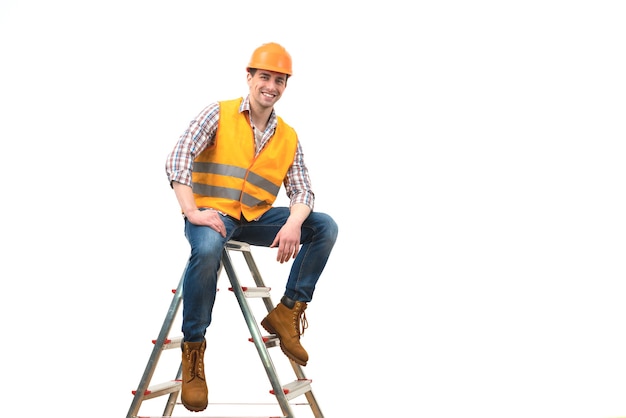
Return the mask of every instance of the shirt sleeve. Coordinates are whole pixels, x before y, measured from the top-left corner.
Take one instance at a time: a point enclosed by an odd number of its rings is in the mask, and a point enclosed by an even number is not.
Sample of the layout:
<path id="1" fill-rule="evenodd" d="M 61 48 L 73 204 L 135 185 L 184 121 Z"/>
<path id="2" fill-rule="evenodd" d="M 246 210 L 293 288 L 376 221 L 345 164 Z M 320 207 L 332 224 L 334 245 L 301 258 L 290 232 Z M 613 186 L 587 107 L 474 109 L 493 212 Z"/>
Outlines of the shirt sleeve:
<path id="1" fill-rule="evenodd" d="M 165 169 L 170 185 L 175 181 L 184 185 L 191 186 L 192 182 L 192 171 L 194 158 L 208 147 L 213 146 L 219 118 L 219 102 L 214 102 L 203 109 L 195 119 L 191 121 L 188 127 L 180 137 L 173 150 L 167 155 Z"/>
<path id="2" fill-rule="evenodd" d="M 286 193 L 290 200 L 290 206 L 299 203 L 306 204 L 312 211 L 314 207 L 315 196 L 311 184 L 308 169 L 304 161 L 304 154 L 300 142 L 298 141 L 295 158 L 293 163 L 288 171 L 284 182 Z"/>

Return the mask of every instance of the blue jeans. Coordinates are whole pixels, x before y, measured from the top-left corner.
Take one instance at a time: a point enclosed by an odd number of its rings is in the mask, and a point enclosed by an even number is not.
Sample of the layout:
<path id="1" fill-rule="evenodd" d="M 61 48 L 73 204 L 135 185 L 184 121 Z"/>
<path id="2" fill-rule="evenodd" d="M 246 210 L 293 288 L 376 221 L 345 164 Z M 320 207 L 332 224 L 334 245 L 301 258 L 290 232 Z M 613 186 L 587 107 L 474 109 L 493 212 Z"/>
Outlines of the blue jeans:
<path id="1" fill-rule="evenodd" d="M 277 234 L 286 221 L 290 213 L 287 207 L 273 207 L 257 220 L 248 222 L 242 217 L 240 221 L 229 216 L 221 216 L 226 228 L 226 237 L 222 237 L 219 233 L 209 227 L 194 225 L 185 218 L 185 235 L 191 247 L 191 253 L 183 277 L 183 311 L 182 330 L 185 342 L 198 342 L 203 341 L 207 329 L 211 322 L 217 287 L 218 275 L 221 263 L 222 252 L 227 241 L 232 240 L 245 242 L 251 245 L 269 247 Z M 301 248 L 293 262 L 287 282 L 284 295 L 295 301 L 310 302 L 317 282 L 326 264 L 336 240 L 338 232 L 337 224 L 329 215 L 312 211 L 303 224 L 301 231 Z"/>

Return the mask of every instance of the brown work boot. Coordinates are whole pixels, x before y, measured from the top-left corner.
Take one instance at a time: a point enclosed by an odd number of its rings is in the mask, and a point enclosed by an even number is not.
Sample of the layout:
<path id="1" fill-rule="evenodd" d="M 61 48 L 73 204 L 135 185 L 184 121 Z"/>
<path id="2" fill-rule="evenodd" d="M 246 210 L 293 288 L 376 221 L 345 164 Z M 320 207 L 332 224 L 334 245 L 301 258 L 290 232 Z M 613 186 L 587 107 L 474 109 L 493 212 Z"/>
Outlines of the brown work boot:
<path id="1" fill-rule="evenodd" d="M 284 296 L 281 301 L 260 323 L 269 333 L 277 335 L 280 341 L 280 346 L 285 355 L 301 366 L 306 366 L 308 359 L 308 355 L 304 348 L 300 345 L 300 337 L 304 332 L 308 325 L 304 311 L 307 307 L 306 302 L 294 301 Z"/>
<path id="2" fill-rule="evenodd" d="M 197 412 L 205 410 L 208 404 L 208 389 L 206 383 L 204 364 L 204 354 L 206 346 L 206 341 L 201 342 L 183 342 L 182 365 L 182 390 L 181 399 L 184 406 L 190 411 Z"/>

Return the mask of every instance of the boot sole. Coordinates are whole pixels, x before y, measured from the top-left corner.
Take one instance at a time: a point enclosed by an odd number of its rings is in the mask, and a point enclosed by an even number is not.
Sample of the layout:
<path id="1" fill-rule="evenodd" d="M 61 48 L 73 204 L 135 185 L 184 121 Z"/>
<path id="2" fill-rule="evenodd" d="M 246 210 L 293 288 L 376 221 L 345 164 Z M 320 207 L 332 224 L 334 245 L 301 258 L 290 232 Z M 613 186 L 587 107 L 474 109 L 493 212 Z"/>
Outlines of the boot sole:
<path id="1" fill-rule="evenodd" d="M 192 412 L 199 412 L 203 411 L 207 408 L 208 404 L 203 407 L 198 407 L 189 405 L 184 402 L 182 402 L 184 407 L 188 410 Z"/>
<path id="2" fill-rule="evenodd" d="M 280 347 L 282 351 L 287 357 L 295 362 L 301 366 L 306 366 L 307 362 L 304 362 L 293 355 L 288 351 L 285 348 L 283 344 L 279 334 L 277 333 L 269 323 L 269 322 L 264 319 L 260 322 L 263 327 L 268 333 L 276 335 L 279 339 L 280 343 Z"/>

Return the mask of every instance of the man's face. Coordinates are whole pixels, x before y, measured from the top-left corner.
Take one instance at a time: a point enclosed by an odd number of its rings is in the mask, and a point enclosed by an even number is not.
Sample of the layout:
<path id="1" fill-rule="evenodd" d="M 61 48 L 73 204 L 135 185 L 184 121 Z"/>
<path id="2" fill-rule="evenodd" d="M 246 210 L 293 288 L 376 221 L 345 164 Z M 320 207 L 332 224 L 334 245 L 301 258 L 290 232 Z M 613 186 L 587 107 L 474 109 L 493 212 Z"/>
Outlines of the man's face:
<path id="1" fill-rule="evenodd" d="M 250 91 L 251 99 L 253 102 L 261 107 L 268 108 L 272 108 L 282 95 L 287 83 L 287 78 L 286 74 L 265 70 L 258 69 L 252 77 L 248 72 L 247 79 Z"/>

